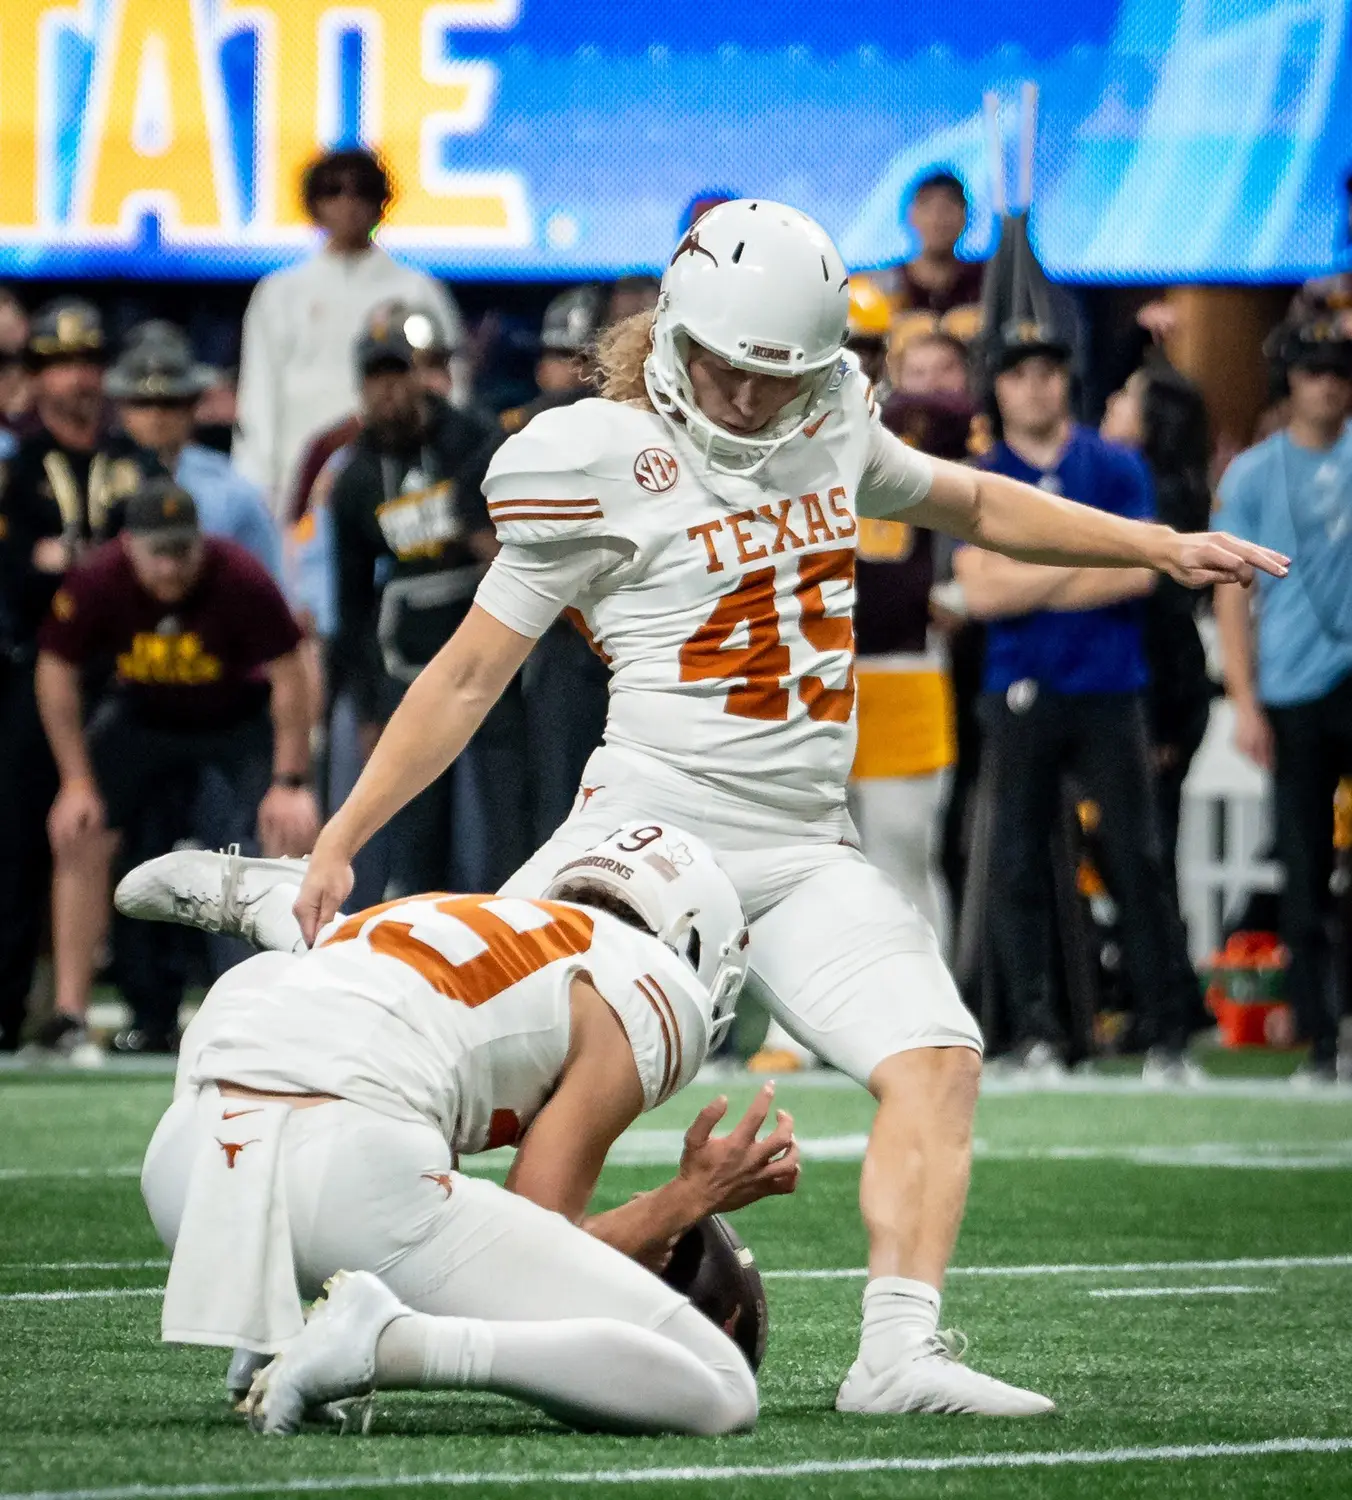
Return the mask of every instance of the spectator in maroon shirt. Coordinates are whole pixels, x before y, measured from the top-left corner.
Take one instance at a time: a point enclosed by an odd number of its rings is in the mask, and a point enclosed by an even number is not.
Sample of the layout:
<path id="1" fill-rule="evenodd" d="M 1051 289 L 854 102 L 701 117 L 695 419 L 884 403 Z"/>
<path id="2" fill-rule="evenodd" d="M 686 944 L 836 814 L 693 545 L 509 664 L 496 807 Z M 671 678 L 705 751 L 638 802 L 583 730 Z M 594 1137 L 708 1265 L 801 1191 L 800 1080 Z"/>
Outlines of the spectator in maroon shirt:
<path id="1" fill-rule="evenodd" d="M 172 792 L 194 787 L 208 766 L 223 774 L 242 806 L 257 810 L 258 837 L 268 854 L 308 853 L 317 830 L 317 807 L 309 785 L 309 700 L 298 648 L 302 637 L 283 597 L 262 565 L 232 541 L 202 535 L 192 497 L 167 479 L 147 482 L 128 502 L 124 530 L 68 573 L 39 634 L 36 699 L 62 784 L 47 823 L 54 858 L 53 939 L 57 1013 L 47 1045 L 69 1051 L 70 1032 L 82 1026 L 97 952 L 106 921 L 112 860 L 121 834 Z M 105 673 L 108 687 L 86 718 L 83 685 Z"/>

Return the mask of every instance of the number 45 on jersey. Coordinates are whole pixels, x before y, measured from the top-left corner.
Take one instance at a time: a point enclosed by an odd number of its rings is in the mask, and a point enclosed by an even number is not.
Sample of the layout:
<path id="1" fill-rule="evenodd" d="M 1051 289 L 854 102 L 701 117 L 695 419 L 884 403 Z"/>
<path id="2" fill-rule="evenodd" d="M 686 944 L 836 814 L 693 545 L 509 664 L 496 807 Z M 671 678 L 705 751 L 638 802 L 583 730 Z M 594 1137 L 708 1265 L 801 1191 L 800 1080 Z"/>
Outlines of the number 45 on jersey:
<path id="1" fill-rule="evenodd" d="M 791 700 L 785 680 L 791 676 L 790 648 L 782 639 L 776 589 L 777 569 L 769 567 L 746 572 L 737 588 L 722 597 L 705 623 L 686 641 L 680 652 L 681 682 L 731 681 L 724 711 L 739 717 L 772 721 L 788 720 Z M 844 547 L 802 557 L 794 593 L 799 605 L 800 630 L 805 640 L 819 653 L 854 652 L 852 618 L 827 615 L 822 585 L 835 581 L 854 582 L 855 551 Z M 856 693 L 852 658 L 844 688 L 831 688 L 818 676 L 803 676 L 798 685 L 798 695 L 811 719 L 844 724 L 850 718 Z M 727 643 L 742 624 L 747 626 L 747 644 L 736 647 Z"/>

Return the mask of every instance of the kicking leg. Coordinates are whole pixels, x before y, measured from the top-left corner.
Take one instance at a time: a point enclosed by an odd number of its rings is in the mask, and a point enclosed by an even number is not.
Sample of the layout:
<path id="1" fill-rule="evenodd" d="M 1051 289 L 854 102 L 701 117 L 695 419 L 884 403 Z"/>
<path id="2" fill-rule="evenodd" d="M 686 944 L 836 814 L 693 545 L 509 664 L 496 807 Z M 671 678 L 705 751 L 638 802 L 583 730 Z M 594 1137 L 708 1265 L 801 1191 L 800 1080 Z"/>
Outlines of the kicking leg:
<path id="1" fill-rule="evenodd" d="M 114 893 L 114 904 L 123 915 L 144 920 L 170 922 L 243 939 L 264 951 L 305 952 L 306 945 L 292 910 L 306 867 L 305 860 L 259 858 L 189 849 L 178 850 L 143 863 L 125 875 Z"/>

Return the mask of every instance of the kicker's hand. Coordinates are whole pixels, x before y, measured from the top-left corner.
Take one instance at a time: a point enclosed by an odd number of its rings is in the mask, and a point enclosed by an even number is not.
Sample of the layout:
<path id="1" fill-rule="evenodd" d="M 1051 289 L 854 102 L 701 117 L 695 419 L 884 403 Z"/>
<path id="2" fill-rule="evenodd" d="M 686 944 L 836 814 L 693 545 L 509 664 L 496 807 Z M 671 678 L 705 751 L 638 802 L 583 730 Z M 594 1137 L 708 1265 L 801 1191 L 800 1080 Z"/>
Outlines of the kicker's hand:
<path id="1" fill-rule="evenodd" d="M 728 1101 L 722 1096 L 703 1108 L 687 1132 L 678 1177 L 699 1199 L 703 1213 L 731 1212 L 767 1196 L 792 1193 L 797 1185 L 800 1169 L 799 1149 L 793 1135 L 793 1122 L 790 1113 L 778 1109 L 774 1129 L 762 1139 L 757 1139 L 774 1099 L 774 1083 L 763 1086 L 741 1120 L 726 1136 L 715 1137 L 711 1132 L 727 1113 Z"/>
<path id="2" fill-rule="evenodd" d="M 354 877 L 350 862 L 345 854 L 332 848 L 321 834 L 312 854 L 293 911 L 308 947 L 313 945 L 317 935 L 340 910 L 352 889 Z"/>
<path id="3" fill-rule="evenodd" d="M 1222 532 L 1169 533 L 1163 557 L 1156 564 L 1159 569 L 1187 587 L 1200 588 L 1223 583 L 1238 583 L 1248 587 L 1257 571 L 1279 578 L 1287 576 L 1290 560 L 1283 554 Z"/>

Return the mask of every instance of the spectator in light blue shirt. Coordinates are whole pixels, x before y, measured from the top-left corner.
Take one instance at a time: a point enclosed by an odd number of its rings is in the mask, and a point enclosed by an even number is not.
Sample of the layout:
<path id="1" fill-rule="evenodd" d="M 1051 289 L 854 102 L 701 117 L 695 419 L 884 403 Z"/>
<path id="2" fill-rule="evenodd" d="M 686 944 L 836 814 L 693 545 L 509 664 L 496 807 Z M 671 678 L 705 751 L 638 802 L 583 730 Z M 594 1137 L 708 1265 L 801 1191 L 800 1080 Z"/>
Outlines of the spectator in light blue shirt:
<path id="1" fill-rule="evenodd" d="M 1217 529 L 1279 549 L 1293 558 L 1288 575 L 1279 581 L 1263 578 L 1250 591 L 1233 584 L 1217 587 L 1215 604 L 1228 694 L 1234 707 L 1237 747 L 1272 775 L 1275 836 L 1284 873 L 1280 933 L 1290 955 L 1286 989 L 1303 1039 L 1310 1043 L 1310 1057 L 1295 1077 L 1305 1086 L 1352 1081 L 1352 1056 L 1338 1054 L 1341 1000 L 1331 936 L 1335 788 L 1342 776 L 1352 775 L 1352 423 L 1352 339 L 1331 319 L 1283 330 L 1277 353 L 1290 392 L 1289 419 L 1286 428 L 1236 457 L 1221 480 Z"/>
<path id="2" fill-rule="evenodd" d="M 194 405 L 213 378 L 210 369 L 195 362 L 186 335 L 173 324 L 154 320 L 132 329 L 120 357 L 105 376 L 105 392 L 117 405 L 121 423 L 133 441 L 156 453 L 166 468 L 195 501 L 203 531 L 233 540 L 254 554 L 280 584 L 282 577 L 282 546 L 276 523 L 267 509 L 260 491 L 234 469 L 226 455 L 192 442 Z"/>

